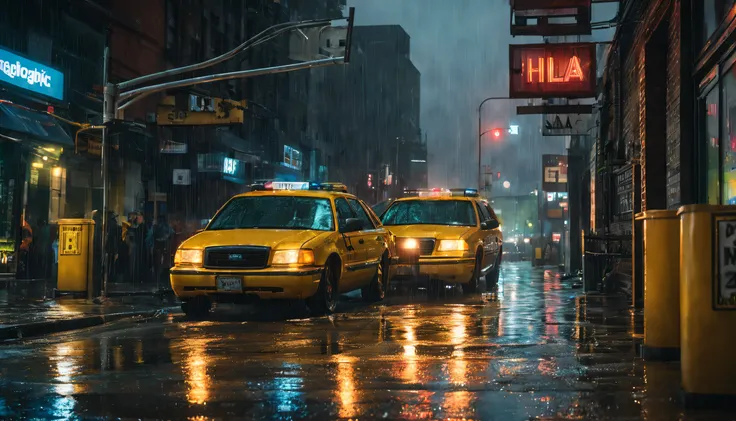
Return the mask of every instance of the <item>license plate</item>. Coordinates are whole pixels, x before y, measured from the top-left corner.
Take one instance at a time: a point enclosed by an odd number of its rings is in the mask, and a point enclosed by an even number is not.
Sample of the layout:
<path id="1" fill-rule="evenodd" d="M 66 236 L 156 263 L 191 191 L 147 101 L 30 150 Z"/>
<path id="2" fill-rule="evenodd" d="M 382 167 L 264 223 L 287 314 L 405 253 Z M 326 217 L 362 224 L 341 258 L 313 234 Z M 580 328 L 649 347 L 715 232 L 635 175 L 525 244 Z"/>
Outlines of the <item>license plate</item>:
<path id="1" fill-rule="evenodd" d="M 217 283 L 217 287 L 218 291 L 242 291 L 242 279 L 238 277 L 219 277 L 216 279 Z"/>

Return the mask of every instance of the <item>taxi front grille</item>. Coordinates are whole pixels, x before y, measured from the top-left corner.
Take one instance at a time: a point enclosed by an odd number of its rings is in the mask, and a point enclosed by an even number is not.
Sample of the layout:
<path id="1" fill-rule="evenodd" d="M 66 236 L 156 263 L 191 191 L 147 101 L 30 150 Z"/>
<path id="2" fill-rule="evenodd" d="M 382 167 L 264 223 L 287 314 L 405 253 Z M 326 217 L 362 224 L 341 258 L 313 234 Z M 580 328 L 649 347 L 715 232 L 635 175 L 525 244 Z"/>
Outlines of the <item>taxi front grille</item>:
<path id="1" fill-rule="evenodd" d="M 267 267 L 270 249 L 266 247 L 242 246 L 237 247 L 211 247 L 205 249 L 205 268 L 224 268 L 247 269 L 259 269 Z"/>
<path id="2" fill-rule="evenodd" d="M 434 252 L 436 240 L 433 238 L 420 238 L 416 239 L 418 243 L 419 247 L 419 255 L 423 256 L 430 255 Z M 399 250 L 403 250 L 402 243 L 409 238 L 398 238 L 397 243 Z"/>

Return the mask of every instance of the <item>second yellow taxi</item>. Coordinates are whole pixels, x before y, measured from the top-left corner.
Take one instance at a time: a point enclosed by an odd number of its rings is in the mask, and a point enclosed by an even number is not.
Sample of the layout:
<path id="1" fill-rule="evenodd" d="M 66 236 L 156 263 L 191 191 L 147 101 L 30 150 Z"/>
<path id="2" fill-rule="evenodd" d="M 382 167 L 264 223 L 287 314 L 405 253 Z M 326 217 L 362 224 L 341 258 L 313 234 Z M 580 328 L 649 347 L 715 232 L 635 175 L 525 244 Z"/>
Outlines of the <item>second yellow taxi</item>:
<path id="1" fill-rule="evenodd" d="M 398 256 L 398 265 L 392 266 L 392 276 L 397 278 L 420 277 L 429 278 L 431 287 L 449 283 L 461 284 L 466 292 L 476 292 L 483 277 L 488 284 L 495 284 L 498 279 L 502 255 L 503 238 L 498 218 L 486 199 L 482 199 L 476 189 L 435 189 L 409 192 L 406 197 L 395 199 L 381 215 L 382 224 L 394 234 Z"/>
<path id="2" fill-rule="evenodd" d="M 249 302 L 255 299 L 304 299 L 312 313 L 320 315 L 335 312 L 340 293 L 360 289 L 365 299 L 376 301 L 384 299 L 388 281 L 388 268 L 394 253 L 392 238 L 373 211 L 363 202 L 347 192 L 345 185 L 333 183 L 285 183 L 271 182 L 253 191 L 235 196 L 220 209 L 204 230 L 183 242 L 175 254 L 175 263 L 170 272 L 172 289 L 183 302 L 182 308 L 187 315 L 204 316 L 210 311 L 212 302 Z"/>

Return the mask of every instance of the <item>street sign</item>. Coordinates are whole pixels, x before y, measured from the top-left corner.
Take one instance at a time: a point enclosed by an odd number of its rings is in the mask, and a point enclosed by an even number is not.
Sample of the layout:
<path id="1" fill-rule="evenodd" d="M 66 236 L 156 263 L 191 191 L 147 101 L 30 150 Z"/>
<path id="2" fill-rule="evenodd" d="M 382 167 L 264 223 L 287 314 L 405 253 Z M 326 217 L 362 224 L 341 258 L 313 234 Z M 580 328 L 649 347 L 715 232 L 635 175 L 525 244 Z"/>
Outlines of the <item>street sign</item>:
<path id="1" fill-rule="evenodd" d="M 563 43 L 561 44 L 543 44 L 509 45 L 510 71 L 509 98 L 590 98 L 596 95 L 596 43 Z"/>
<path id="2" fill-rule="evenodd" d="M 542 135 L 545 136 L 558 136 L 581 135 L 585 135 L 589 129 L 590 115 L 572 114 L 547 114 L 543 116 Z"/>
<path id="3" fill-rule="evenodd" d="M 717 247 L 716 263 L 713 286 L 713 306 L 715 310 L 736 310 L 736 220 L 733 215 L 715 215 L 716 228 L 715 233 L 715 243 Z"/>
<path id="4" fill-rule="evenodd" d="M 561 155 L 543 155 L 543 177 L 542 190 L 546 192 L 567 192 L 567 177 L 568 163 L 567 156 Z"/>

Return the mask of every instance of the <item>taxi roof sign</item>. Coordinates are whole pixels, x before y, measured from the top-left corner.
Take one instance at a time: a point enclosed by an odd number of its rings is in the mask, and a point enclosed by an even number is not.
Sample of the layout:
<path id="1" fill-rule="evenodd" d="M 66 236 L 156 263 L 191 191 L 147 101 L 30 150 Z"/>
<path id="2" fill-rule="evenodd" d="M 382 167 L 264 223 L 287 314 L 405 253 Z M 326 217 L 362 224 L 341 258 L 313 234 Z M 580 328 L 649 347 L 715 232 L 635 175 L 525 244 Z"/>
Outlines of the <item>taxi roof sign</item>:
<path id="1" fill-rule="evenodd" d="M 314 182 L 309 184 L 309 190 L 313 190 L 334 191 L 346 193 L 348 192 L 346 184 L 341 183 L 327 182 L 321 183 Z"/>
<path id="2" fill-rule="evenodd" d="M 288 182 L 275 181 L 271 182 L 271 189 L 276 190 L 308 190 L 311 183 L 305 182 Z"/>
<path id="3" fill-rule="evenodd" d="M 449 190 L 453 196 L 475 197 L 480 197 L 479 193 L 477 189 L 467 188 L 454 188 Z"/>
<path id="4" fill-rule="evenodd" d="M 433 197 L 448 196 L 451 194 L 448 190 L 440 188 L 434 188 L 432 189 L 405 189 L 403 193 L 405 197 Z"/>

